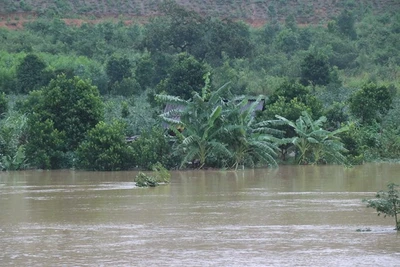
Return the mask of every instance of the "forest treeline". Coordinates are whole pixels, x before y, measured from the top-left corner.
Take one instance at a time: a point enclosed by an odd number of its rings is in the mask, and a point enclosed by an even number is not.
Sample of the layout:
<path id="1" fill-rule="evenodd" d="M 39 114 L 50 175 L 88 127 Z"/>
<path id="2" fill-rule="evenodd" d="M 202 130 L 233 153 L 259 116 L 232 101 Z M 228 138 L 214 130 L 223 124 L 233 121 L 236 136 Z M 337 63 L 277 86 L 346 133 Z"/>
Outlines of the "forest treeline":
<path id="1" fill-rule="evenodd" d="M 362 13 L 346 9 L 324 26 L 297 26 L 295 16 L 288 16 L 284 22 L 272 21 L 259 28 L 252 28 L 243 22 L 204 16 L 180 6 L 174 2 L 168 1 L 159 6 L 164 16 L 152 18 L 146 25 L 107 21 L 74 27 L 59 19 L 39 19 L 26 23 L 22 30 L 0 29 L 0 168 L 7 170 L 34 168 L 50 169 L 61 168 L 74 168 L 94 170 L 151 169 L 157 162 L 168 168 L 201 167 L 233 168 L 272 165 L 283 163 L 316 164 L 359 164 L 366 161 L 385 159 L 398 159 L 400 155 L 400 103 L 398 94 L 400 69 L 400 15 Z"/>

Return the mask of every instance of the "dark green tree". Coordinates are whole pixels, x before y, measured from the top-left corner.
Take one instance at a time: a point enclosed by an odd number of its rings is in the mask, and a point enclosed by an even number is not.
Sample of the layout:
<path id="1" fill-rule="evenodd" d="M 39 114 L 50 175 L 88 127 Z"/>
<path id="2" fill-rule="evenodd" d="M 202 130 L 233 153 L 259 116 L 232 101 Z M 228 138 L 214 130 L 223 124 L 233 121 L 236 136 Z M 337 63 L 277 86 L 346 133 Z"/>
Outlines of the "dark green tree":
<path id="1" fill-rule="evenodd" d="M 28 54 L 17 67 L 16 69 L 17 83 L 18 91 L 22 93 L 26 93 L 39 88 L 44 85 L 49 81 L 45 79 L 47 75 L 48 76 L 45 72 L 46 64 L 41 58 L 34 54 Z"/>
<path id="2" fill-rule="evenodd" d="M 355 17 L 352 11 L 347 10 L 349 9 L 344 9 L 340 14 L 337 19 L 337 25 L 339 32 L 348 37 L 352 39 L 356 39 L 357 35 L 355 29 Z"/>
<path id="3" fill-rule="evenodd" d="M 275 45 L 277 49 L 282 51 L 290 55 L 292 55 L 299 49 L 300 45 L 299 38 L 299 34 L 296 32 L 290 29 L 284 29 L 278 33 L 275 39 Z"/>
<path id="4" fill-rule="evenodd" d="M 63 75 L 60 75 L 47 86 L 41 90 L 32 92 L 28 98 L 25 104 L 26 111 L 36 115 L 29 119 L 37 120 L 44 122 L 49 119 L 54 125 L 54 129 L 65 134 L 65 138 L 64 142 L 65 148 L 69 151 L 73 151 L 77 148 L 79 144 L 84 138 L 87 131 L 94 127 L 97 123 L 103 119 L 103 104 L 99 95 L 97 88 L 91 85 L 90 81 L 81 79 L 77 77 L 70 79 Z"/>
<path id="5" fill-rule="evenodd" d="M 204 56 L 208 62 L 212 62 L 215 66 L 222 59 L 224 54 L 231 58 L 243 58 L 248 57 L 251 55 L 254 48 L 251 37 L 249 26 L 243 23 L 225 19 L 227 20 L 214 19 L 210 18 L 205 24 L 206 29 L 206 33 L 203 37 L 201 45 L 204 46 L 205 52 Z M 198 53 L 194 53 L 200 57 Z"/>
<path id="6" fill-rule="evenodd" d="M 50 119 L 46 119 L 45 121 L 41 121 L 38 117 L 40 115 L 32 115 L 28 121 L 28 141 L 26 145 L 26 156 L 27 162 L 30 167 L 41 169 L 54 169 L 71 167 L 71 162 L 67 162 L 65 146 L 65 138 L 66 140 L 65 132 L 61 132 L 54 128 L 54 122 Z"/>
<path id="7" fill-rule="evenodd" d="M 392 105 L 393 100 L 393 96 L 388 87 L 383 85 L 379 86 L 374 83 L 370 83 L 363 85 L 361 89 L 357 91 L 350 97 L 349 101 L 349 105 L 351 113 L 356 117 L 360 119 L 362 123 L 370 123 L 376 120 L 380 121 L 384 115 L 386 115 L 390 109 Z"/>
<path id="8" fill-rule="evenodd" d="M 136 79 L 140 86 L 144 89 L 148 87 L 152 87 L 154 86 L 159 82 L 155 80 L 156 65 L 152 58 L 150 54 L 144 54 L 139 60 L 136 65 L 135 76 Z"/>
<path id="9" fill-rule="evenodd" d="M 301 77 L 300 81 L 304 86 L 311 85 L 327 85 L 330 80 L 330 70 L 329 65 L 326 59 L 320 55 L 308 54 L 304 59 L 301 65 Z"/>
<path id="10" fill-rule="evenodd" d="M 186 53 L 179 53 L 176 57 L 172 66 L 168 71 L 168 77 L 160 82 L 157 86 L 157 92 L 161 93 L 164 92 L 169 95 L 178 96 L 186 100 L 191 98 L 195 92 L 200 93 L 204 83 L 203 77 L 208 71 L 208 66 L 198 61 L 192 56 L 191 56 Z"/>
<path id="11" fill-rule="evenodd" d="M 112 56 L 108 61 L 106 65 L 106 72 L 112 86 L 115 82 L 121 82 L 124 78 L 128 78 L 132 76 L 132 70 L 131 72 L 132 65 L 128 59 L 126 58 L 122 58 L 114 56 Z"/>
<path id="12" fill-rule="evenodd" d="M 187 52 L 191 53 L 193 49 L 198 49 L 199 44 L 201 39 L 204 34 L 204 27 L 202 27 L 204 19 L 197 13 L 186 9 L 178 4 L 174 1 L 168 1 L 163 1 L 160 6 L 160 10 L 164 15 L 163 17 L 154 19 L 146 26 L 147 33 L 143 41 L 143 46 L 150 50 L 152 52 L 160 51 L 167 52 Z"/>
<path id="13" fill-rule="evenodd" d="M 271 95 L 266 103 L 266 108 L 265 113 L 269 114 L 269 118 L 273 119 L 275 115 L 281 115 L 272 113 L 268 110 L 269 106 L 274 104 L 274 103 L 279 101 L 283 101 L 287 103 L 291 101 L 296 98 L 296 102 L 304 104 L 309 110 L 310 114 L 313 118 L 319 118 L 322 114 L 322 105 L 320 101 L 313 95 L 310 89 L 294 81 L 289 81 L 287 80 L 282 83 L 272 95 Z M 293 114 L 293 118 L 289 118 L 295 120 L 301 115 L 301 112 L 297 114 Z"/>

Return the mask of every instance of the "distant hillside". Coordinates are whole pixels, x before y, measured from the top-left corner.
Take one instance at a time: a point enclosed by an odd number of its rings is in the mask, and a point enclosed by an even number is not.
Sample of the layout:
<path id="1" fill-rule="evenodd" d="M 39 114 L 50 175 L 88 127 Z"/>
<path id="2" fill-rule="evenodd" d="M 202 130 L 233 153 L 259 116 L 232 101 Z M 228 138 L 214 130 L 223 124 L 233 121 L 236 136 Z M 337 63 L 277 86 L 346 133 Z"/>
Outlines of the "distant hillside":
<path id="1" fill-rule="evenodd" d="M 267 21 L 276 20 L 284 20 L 288 15 L 293 15 L 299 24 L 312 24 L 325 23 L 344 9 L 351 9 L 357 12 L 362 12 L 370 10 L 374 13 L 382 14 L 387 12 L 394 13 L 400 11 L 400 0 L 280 0 L 176 0 L 177 3 L 184 6 L 189 9 L 194 10 L 204 15 L 223 17 L 244 20 L 255 25 L 261 25 Z M 2 0 L 0 3 L 0 14 L 2 20 L 17 20 L 21 17 L 25 18 L 29 16 L 31 18 L 38 16 L 57 16 L 65 18 L 70 18 L 93 17 L 91 18 L 116 17 L 123 16 L 124 18 L 145 17 L 159 15 L 158 9 L 158 5 L 163 0 Z"/>

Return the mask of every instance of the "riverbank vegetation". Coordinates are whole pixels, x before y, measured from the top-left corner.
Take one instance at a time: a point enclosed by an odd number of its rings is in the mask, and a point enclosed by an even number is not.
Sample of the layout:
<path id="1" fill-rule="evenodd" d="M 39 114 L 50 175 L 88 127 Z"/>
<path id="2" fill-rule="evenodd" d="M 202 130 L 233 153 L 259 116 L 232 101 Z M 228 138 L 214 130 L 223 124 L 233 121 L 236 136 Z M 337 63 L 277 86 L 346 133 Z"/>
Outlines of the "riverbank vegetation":
<path id="1" fill-rule="evenodd" d="M 325 25 L 298 26 L 294 14 L 287 17 L 285 21 L 271 20 L 262 27 L 253 28 L 243 22 L 204 16 L 168 1 L 160 5 L 161 16 L 150 19 L 146 24 L 126 24 L 122 22 L 107 21 L 71 27 L 59 18 L 41 18 L 25 23 L 24 28 L 19 30 L 0 29 L 0 168 L 4 170 L 72 168 L 96 170 L 150 169 L 157 163 L 169 169 L 192 167 L 234 168 L 286 164 L 360 164 L 366 161 L 383 160 L 398 160 L 400 156 L 400 99 L 398 92 L 400 85 L 400 16 L 398 12 L 375 15 L 370 9 L 358 10 L 345 9 Z"/>

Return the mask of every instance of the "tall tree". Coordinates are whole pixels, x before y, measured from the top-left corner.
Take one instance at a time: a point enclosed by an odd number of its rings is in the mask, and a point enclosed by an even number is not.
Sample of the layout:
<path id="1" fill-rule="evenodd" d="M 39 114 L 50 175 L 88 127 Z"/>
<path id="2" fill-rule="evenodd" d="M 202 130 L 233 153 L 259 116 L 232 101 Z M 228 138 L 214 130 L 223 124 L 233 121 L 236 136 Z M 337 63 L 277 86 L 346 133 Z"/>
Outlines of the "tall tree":
<path id="1" fill-rule="evenodd" d="M 349 99 L 350 105 L 349 105 L 351 113 L 358 118 L 364 123 L 370 123 L 376 120 L 380 121 L 384 115 L 386 115 L 390 109 L 392 105 L 393 100 L 393 96 L 390 91 L 388 87 L 383 85 L 379 86 L 373 83 L 369 83 L 363 85 L 361 89 L 355 92 Z"/>
<path id="2" fill-rule="evenodd" d="M 40 90 L 30 94 L 25 105 L 28 111 L 35 116 L 31 118 L 43 122 L 50 120 L 54 125 L 54 129 L 65 134 L 66 139 L 64 140 L 67 150 L 72 151 L 76 149 L 79 144 L 84 138 L 87 131 L 95 126 L 99 121 L 103 119 L 103 105 L 97 88 L 91 85 L 90 81 L 81 79 L 77 77 L 68 80 L 65 75 L 61 75 L 51 81 L 49 85 Z"/>
<path id="3" fill-rule="evenodd" d="M 38 89 L 46 83 L 45 76 L 46 76 L 44 71 L 46 67 L 46 63 L 40 58 L 34 54 L 28 54 L 16 68 L 17 82 L 18 91 L 21 93 L 26 93 L 36 89 Z"/>
<path id="4" fill-rule="evenodd" d="M 302 84 L 306 86 L 311 84 L 312 85 L 327 85 L 330 81 L 330 69 L 328 63 L 326 59 L 320 55 L 308 54 L 304 59 L 301 65 L 301 78 L 300 80 Z"/>
<path id="5" fill-rule="evenodd" d="M 179 53 L 176 57 L 172 66 L 168 71 L 168 75 L 166 79 L 162 80 L 157 86 L 157 92 L 160 93 L 164 92 L 169 95 L 178 96 L 186 100 L 191 98 L 195 92 L 200 93 L 202 89 L 204 82 L 203 78 L 208 71 L 208 65 L 198 61 L 192 56 L 186 53 Z"/>
<path id="6" fill-rule="evenodd" d="M 132 76 L 132 70 L 131 72 L 132 65 L 128 59 L 123 57 L 120 57 L 112 56 L 108 61 L 106 65 L 106 72 L 112 86 L 115 82 L 121 82 L 124 78 L 128 78 Z"/>

